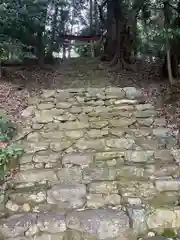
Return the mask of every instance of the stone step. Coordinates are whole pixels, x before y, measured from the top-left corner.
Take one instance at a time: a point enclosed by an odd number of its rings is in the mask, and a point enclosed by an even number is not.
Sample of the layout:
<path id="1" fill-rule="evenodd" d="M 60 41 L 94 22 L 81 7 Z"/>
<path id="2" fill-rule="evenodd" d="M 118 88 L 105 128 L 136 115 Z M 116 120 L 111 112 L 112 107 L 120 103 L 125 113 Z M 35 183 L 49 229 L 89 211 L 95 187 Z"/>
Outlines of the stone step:
<path id="1" fill-rule="evenodd" d="M 161 137 L 162 138 L 166 138 L 172 136 L 172 130 L 169 128 L 162 128 L 164 127 L 154 128 L 145 127 L 143 128 L 124 128 L 116 126 L 110 128 L 106 126 L 103 127 L 98 129 L 98 124 L 100 128 L 103 123 L 104 123 L 105 126 L 105 122 L 96 122 L 91 125 L 95 128 L 85 129 L 64 129 L 60 130 L 56 129 L 56 132 L 53 128 L 52 130 L 46 126 L 42 129 L 38 131 L 36 131 L 37 134 L 32 134 L 33 130 L 31 130 L 27 136 L 27 140 L 32 141 L 34 137 L 34 142 L 38 136 L 37 133 L 38 134 L 42 137 L 46 139 L 48 138 L 57 139 L 68 137 L 71 140 L 75 140 L 83 137 L 87 139 L 95 139 L 109 136 L 110 137 L 118 137 L 133 138 L 133 139 L 141 137 L 153 138 L 157 138 Z"/>
<path id="2" fill-rule="evenodd" d="M 40 103 L 34 106 L 34 114 L 39 114 L 40 112 L 46 114 L 48 113 L 55 116 L 63 116 L 61 115 L 68 116 L 77 116 L 78 113 L 81 117 L 81 115 L 85 114 L 90 117 L 94 117 L 98 116 L 103 117 L 109 117 L 117 116 L 128 117 L 133 116 L 139 118 L 145 118 L 150 117 L 157 116 L 157 114 L 152 104 L 140 104 L 135 100 L 128 100 L 124 99 L 122 100 L 114 100 L 110 102 L 105 102 L 103 106 L 97 101 L 91 102 L 93 101 L 86 102 L 86 104 L 79 104 L 73 101 L 72 103 L 70 102 L 57 102 L 59 103 L 50 102 Z M 65 118 L 61 120 L 67 120 L 67 118 Z"/>
<path id="3" fill-rule="evenodd" d="M 43 126 L 42 124 L 48 124 L 50 125 L 45 125 L 45 129 L 49 128 L 49 126 L 55 125 L 61 130 L 65 129 L 69 130 L 69 129 L 73 130 L 80 129 L 100 129 L 106 127 L 126 127 L 124 128 L 131 127 L 139 128 L 142 127 L 151 127 L 149 126 L 155 127 L 165 125 L 165 119 L 157 117 L 154 111 L 153 112 L 149 110 L 147 111 L 136 112 L 131 114 L 131 112 L 127 111 L 122 112 L 122 111 L 106 113 L 97 114 L 94 112 L 87 114 L 88 113 L 76 114 L 68 113 L 67 109 L 65 114 L 58 109 L 50 110 L 38 111 L 32 120 L 32 128 L 36 129 Z"/>
<path id="4" fill-rule="evenodd" d="M 109 113 L 99 114 L 93 113 L 90 115 L 84 113 L 82 114 L 78 114 L 74 115 L 69 113 L 63 114 L 55 113 L 50 110 L 45 110 L 42 112 L 38 112 L 33 119 L 33 122 L 36 123 L 40 124 L 55 123 L 59 122 L 59 128 L 62 129 L 76 129 L 73 125 L 77 124 L 79 129 L 85 129 L 92 128 L 99 129 L 105 126 L 114 127 L 112 126 L 119 127 L 126 127 L 133 126 L 137 127 L 151 126 L 155 125 L 158 120 L 158 116 L 156 118 L 153 112 L 148 112 L 144 111 L 137 113 L 132 114 L 128 112 Z M 71 128 L 68 125 L 72 124 Z M 81 128 L 79 125 L 81 125 L 82 124 Z M 145 114 L 147 115 L 149 116 L 145 116 Z M 142 116 L 139 115 L 142 114 Z"/>
<path id="5" fill-rule="evenodd" d="M 0 221 L 0 231 L 3 239 L 12 239 L 16 240 L 21 239 L 25 240 L 29 239 L 33 240 L 52 239 L 74 239 L 75 237 L 79 240 L 92 239 L 128 239 L 133 236 L 135 237 L 138 232 L 140 234 L 145 233 L 149 230 L 158 230 L 158 228 L 178 228 L 180 219 L 180 207 L 168 208 L 162 208 L 148 209 L 140 207 L 128 207 L 124 210 L 102 209 L 90 209 L 79 211 L 73 211 L 66 214 L 62 211 L 31 213 L 16 214 Z"/>
<path id="6" fill-rule="evenodd" d="M 119 182 L 125 181 L 132 186 L 132 181 L 145 183 L 148 182 L 155 184 L 157 187 L 157 189 L 165 189 L 160 191 L 171 191 L 177 190 L 178 192 L 179 181 L 178 179 L 180 174 L 178 165 L 172 164 L 168 164 L 158 165 L 148 164 L 144 166 L 132 165 L 123 165 L 118 168 L 116 167 L 93 167 L 91 168 L 87 167 L 82 169 L 79 167 L 67 167 L 56 169 L 31 169 L 24 171 L 20 171 L 15 174 L 13 178 L 9 183 L 9 186 L 14 189 L 26 187 L 33 187 L 39 184 L 47 184 L 51 186 L 58 184 L 90 184 L 94 182 L 112 181 Z"/>
<path id="7" fill-rule="evenodd" d="M 106 88 L 81 88 L 77 89 L 77 88 L 71 89 L 67 89 L 47 90 L 43 90 L 43 92 L 41 96 L 42 99 L 55 98 L 61 99 L 62 100 L 70 98 L 74 96 L 78 96 L 90 98 L 96 97 L 99 98 L 121 98 L 119 99 L 125 98 L 130 99 L 130 100 L 142 98 L 142 93 L 137 89 L 133 87 L 117 88 L 119 87 L 108 87 Z"/>
<path id="8" fill-rule="evenodd" d="M 99 114 L 115 112 L 118 113 L 118 111 L 123 112 L 141 112 L 143 111 L 148 112 L 148 111 L 154 114 L 155 109 L 153 105 L 148 103 L 141 103 L 140 101 L 136 100 L 122 99 L 112 98 L 101 100 L 102 99 L 92 98 L 94 97 L 87 99 L 88 98 L 75 97 L 77 98 L 73 98 L 67 99 L 63 101 L 56 99 L 34 99 L 34 103 L 31 104 L 34 105 L 35 109 L 40 111 L 49 110 L 56 108 L 61 114 L 68 112 L 74 114 L 86 113 L 86 114 L 94 116 L 99 113 Z M 85 100 L 83 101 L 77 101 L 81 99 Z"/>
<path id="9" fill-rule="evenodd" d="M 113 137 L 105 137 L 97 139 L 90 139 L 82 138 L 75 140 L 70 140 L 66 138 L 61 138 L 57 139 L 53 138 L 42 139 L 41 136 L 38 141 L 37 135 L 33 135 L 37 138 L 30 141 L 24 140 L 22 144 L 24 149 L 24 153 L 32 159 L 32 155 L 39 152 L 46 156 L 49 154 L 56 156 L 56 158 L 60 158 L 62 154 L 74 152 L 84 153 L 97 152 L 107 152 L 128 151 L 126 150 L 136 151 L 138 150 L 145 151 L 170 150 L 176 147 L 176 139 L 172 137 L 162 138 L 153 138 L 155 139 L 141 137 L 137 138 L 128 138 L 115 136 Z M 28 162 L 32 160 L 27 160 Z M 55 159 L 51 161 L 56 161 Z M 46 159 L 47 162 L 47 156 Z"/>
<path id="10" fill-rule="evenodd" d="M 5 208 L 1 209 L 1 213 L 7 213 L 11 215 L 15 212 L 19 213 L 24 212 L 32 212 L 62 210 L 82 209 L 86 208 L 90 209 L 105 208 L 112 208 L 121 206 L 136 206 L 143 205 L 151 207 L 167 207 L 178 206 L 180 202 L 179 196 L 180 184 L 180 180 L 169 177 L 164 178 L 160 177 L 153 180 L 131 179 L 122 178 L 115 181 L 106 180 L 102 181 L 94 181 L 87 184 L 79 183 L 62 183 L 54 184 L 50 183 L 46 185 L 37 185 L 27 187 L 25 184 L 23 188 L 19 188 L 18 184 L 14 186 L 14 189 L 7 190 L 3 201 Z"/>
<path id="11" fill-rule="evenodd" d="M 37 129 L 30 128 L 24 129 L 20 132 L 16 138 L 17 141 L 25 140 L 27 142 L 37 142 L 44 141 L 48 142 L 58 140 L 76 141 L 81 140 L 95 140 L 105 138 L 103 139 L 123 138 L 136 140 L 147 139 L 147 140 L 154 139 L 170 139 L 174 140 L 173 135 L 172 129 L 163 127 L 156 127 L 152 128 L 148 127 L 138 128 L 117 127 L 119 126 L 110 127 L 106 126 L 107 122 L 97 122 L 91 123 L 91 128 L 83 128 L 82 124 L 79 128 L 74 129 L 75 125 L 73 124 L 66 125 L 67 129 L 58 124 L 47 124 L 42 128 L 37 130 Z M 37 125 L 32 127 L 37 128 Z"/>
<path id="12" fill-rule="evenodd" d="M 163 150 L 159 149 L 154 150 L 134 150 L 118 151 L 94 152 L 80 153 L 76 152 L 68 153 L 56 153 L 52 151 L 48 150 L 44 150 L 38 151 L 33 154 L 23 154 L 19 161 L 20 163 L 20 170 L 43 169 L 58 169 L 64 167 L 78 167 L 82 169 L 86 167 L 94 167 L 98 168 L 105 167 L 114 167 L 116 168 L 126 166 L 126 167 L 131 166 L 144 168 L 150 166 L 164 166 L 168 167 L 168 165 L 173 165 L 179 166 L 180 150 L 171 150 L 165 149 Z"/>
<path id="13" fill-rule="evenodd" d="M 180 176 L 179 167 L 178 165 L 171 163 L 164 163 L 159 164 L 146 164 L 142 165 L 134 164 L 110 167 L 106 165 L 95 166 L 90 168 L 88 167 L 82 169 L 79 167 L 67 167 L 56 169 L 58 168 L 50 169 L 31 169 L 21 170 L 20 172 L 16 173 L 12 182 L 16 184 L 21 183 L 20 185 L 31 183 L 41 182 L 44 183 L 45 181 L 52 182 L 52 184 L 56 184 L 57 182 L 64 183 L 85 183 L 87 184 L 93 181 L 99 181 L 120 180 L 123 178 L 132 180 L 141 179 L 148 180 L 153 179 L 157 177 L 168 177 L 172 176 L 176 178 Z"/>

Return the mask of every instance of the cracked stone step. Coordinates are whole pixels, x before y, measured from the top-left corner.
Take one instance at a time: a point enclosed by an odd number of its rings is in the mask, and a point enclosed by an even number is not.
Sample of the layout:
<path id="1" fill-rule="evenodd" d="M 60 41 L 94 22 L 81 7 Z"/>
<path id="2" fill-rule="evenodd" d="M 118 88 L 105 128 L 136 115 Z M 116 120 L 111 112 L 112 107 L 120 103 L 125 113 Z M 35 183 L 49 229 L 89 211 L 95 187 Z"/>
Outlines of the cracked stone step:
<path id="1" fill-rule="evenodd" d="M 142 97 L 142 95 L 140 91 L 133 87 L 117 88 L 119 87 L 108 87 L 106 88 L 86 88 L 79 90 L 75 89 L 68 89 L 64 90 L 60 89 L 54 90 L 43 90 L 41 97 L 45 99 L 50 98 L 54 98 L 59 96 L 62 100 L 63 98 L 65 99 L 69 98 L 75 95 L 90 97 L 110 96 L 115 97 L 121 98 L 125 97 L 131 100 L 137 98 L 137 99 Z"/>
<path id="2" fill-rule="evenodd" d="M 131 150 L 125 151 L 114 151 L 100 152 L 76 153 L 78 152 L 64 154 L 60 153 L 59 154 L 55 153 L 53 154 L 48 151 L 43 151 L 37 152 L 33 155 L 25 154 L 21 157 L 20 162 L 20 169 L 22 172 L 34 170 L 41 172 L 45 169 L 44 171 L 47 172 L 47 175 L 53 171 L 56 172 L 62 170 L 60 171 L 65 171 L 71 166 L 73 170 L 71 171 L 76 172 L 81 169 L 89 167 L 89 168 L 114 167 L 117 169 L 121 167 L 122 171 L 128 174 L 128 170 L 133 175 L 132 169 L 134 168 L 134 172 L 139 171 L 138 169 L 142 169 L 149 176 L 148 172 L 153 174 L 153 172 L 158 174 L 158 171 L 164 174 L 168 172 L 171 174 L 177 170 L 179 162 L 174 159 L 171 151 L 167 150 L 144 150 L 146 151 L 138 150 L 135 151 Z"/>
<path id="3" fill-rule="evenodd" d="M 172 200 L 174 204 L 178 198 L 179 193 L 180 183 L 179 179 L 174 179 L 171 177 L 167 177 L 165 178 L 161 178 L 153 180 L 155 181 L 145 180 L 134 180 L 122 179 L 118 181 L 118 185 L 119 193 L 125 202 L 129 202 L 130 201 L 134 198 L 140 198 L 142 202 L 147 203 L 151 203 L 158 204 L 162 206 L 164 202 L 168 202 L 168 198 L 172 204 Z M 166 198 L 161 201 L 159 201 L 162 196 L 167 197 L 167 200 Z M 174 197 L 174 201 L 172 198 Z"/>
<path id="4" fill-rule="evenodd" d="M 45 236 L 46 234 L 53 235 L 57 235 L 64 237 L 69 233 L 67 228 L 72 231 L 79 231 L 88 234 L 92 237 L 100 239 L 104 239 L 111 238 L 120 237 L 125 240 L 128 235 L 129 229 L 129 219 L 127 215 L 124 211 L 120 210 L 102 210 L 87 210 L 80 212 L 73 212 L 65 216 L 63 212 L 45 213 L 30 213 L 15 215 L 6 219 L 0 223 L 0 230 L 2 234 L 5 239 L 10 238 L 14 239 L 18 237 L 22 237 L 26 236 L 32 238 L 35 234 L 37 237 L 40 233 Z M 108 225 L 108 231 L 106 230 Z M 61 239 L 60 237 L 56 239 Z M 79 239 L 84 239 L 83 237 Z"/>
<path id="5" fill-rule="evenodd" d="M 105 138 L 109 137 L 121 137 L 130 138 L 134 139 L 143 137 L 143 138 L 147 139 L 154 138 L 171 138 L 172 134 L 172 131 L 168 128 L 158 127 L 160 128 L 142 128 L 138 129 L 134 128 L 129 128 L 115 127 L 109 128 L 106 126 L 106 122 L 95 122 L 93 128 L 89 129 L 72 129 L 62 130 L 58 129 L 58 125 L 51 125 L 45 129 L 44 128 L 39 130 L 36 129 L 36 131 L 30 128 L 29 129 L 25 129 L 21 132 L 17 138 L 18 140 L 23 139 L 29 141 L 27 142 L 32 142 L 47 141 L 48 143 L 48 139 L 53 140 L 65 139 L 73 141 L 76 140 L 85 138 L 88 139 L 95 139 L 105 137 Z"/>
<path id="6" fill-rule="evenodd" d="M 42 182 L 48 181 L 53 183 L 60 182 L 72 182 L 81 183 L 82 181 L 101 180 L 113 180 L 124 177 L 133 179 L 134 178 L 154 179 L 156 177 L 167 177 L 171 176 L 175 177 L 179 177 L 180 173 L 179 172 L 179 166 L 173 162 L 171 163 L 166 162 L 166 163 L 161 162 L 153 163 L 148 163 L 141 164 L 135 163 L 123 164 L 123 161 L 119 166 L 119 164 L 112 166 L 108 166 L 108 164 L 104 164 L 104 166 L 101 162 L 98 164 L 94 164 L 89 167 L 85 166 L 82 168 L 79 166 L 69 167 L 69 166 L 57 169 L 58 168 L 46 169 L 29 169 L 24 171 L 20 171 L 15 174 L 13 179 L 11 182 L 16 184 L 23 183 L 29 184 L 36 182 Z"/>
<path id="7" fill-rule="evenodd" d="M 16 173 L 14 178 L 14 182 L 21 182 L 48 181 L 77 181 L 81 182 L 82 178 L 82 172 L 87 171 L 98 171 L 105 168 L 110 169 L 114 169 L 116 176 L 126 177 L 125 176 L 134 178 L 135 177 L 152 178 L 155 176 L 179 176 L 179 162 L 174 159 L 171 151 L 167 150 L 148 150 L 144 151 L 140 150 L 136 151 L 130 150 L 125 151 L 120 151 L 100 152 L 76 153 L 78 152 L 63 154 L 59 153 L 59 156 L 57 153 L 51 154 L 47 151 L 42 151 L 38 152 L 33 155 L 29 155 L 24 154 L 20 160 L 20 172 Z"/>
<path id="8" fill-rule="evenodd" d="M 95 152 L 110 151 L 115 151 L 120 150 L 118 151 L 129 150 L 145 150 L 166 149 L 170 149 L 176 145 L 176 139 L 172 137 L 164 138 L 159 138 L 151 139 L 141 137 L 137 138 L 129 138 L 113 136 L 114 137 L 105 137 L 97 139 L 90 139 L 82 138 L 75 140 L 71 140 L 63 138 L 56 139 L 50 138 L 52 139 L 43 139 L 36 141 L 23 141 L 23 145 L 25 154 L 35 154 L 36 152 L 45 151 L 51 150 L 53 156 L 54 154 L 54 162 L 56 158 L 54 153 L 67 153 L 75 151 L 76 152 L 90 152 L 97 151 Z"/>
<path id="9" fill-rule="evenodd" d="M 99 164 L 103 163 L 112 165 L 118 165 L 124 163 L 129 163 L 127 164 L 134 163 L 159 163 L 163 162 L 168 163 L 179 163 L 179 159 L 180 153 L 179 151 L 164 149 L 154 149 L 150 148 L 150 150 L 118 150 L 103 151 L 93 152 L 94 151 L 88 152 L 70 152 L 66 153 L 62 151 L 58 152 L 54 152 L 49 149 L 45 150 L 42 149 L 39 151 L 35 149 L 32 153 L 24 153 L 19 160 L 21 169 L 23 170 L 37 168 L 60 168 L 66 165 L 71 165 L 83 167 L 93 165 L 94 163 Z M 145 144 L 145 140 L 143 143 Z"/>
<path id="10" fill-rule="evenodd" d="M 110 108 L 110 111 L 114 106 L 114 110 L 118 110 L 116 109 L 123 110 L 121 109 L 128 110 L 134 110 L 141 111 L 152 110 L 155 108 L 150 104 L 143 103 L 145 102 L 141 100 L 131 100 L 127 98 L 123 97 L 121 98 L 117 96 L 113 96 L 102 95 L 98 97 L 97 96 L 93 97 L 89 97 L 77 95 L 73 95 L 67 99 L 62 99 L 62 96 L 56 96 L 56 98 L 45 98 L 47 99 L 41 98 L 37 98 L 29 100 L 29 105 L 36 105 L 39 110 L 48 110 L 55 107 L 58 109 L 65 110 L 69 110 L 73 107 L 77 107 L 82 109 L 86 106 L 99 109 L 102 108 L 102 113 L 105 105 L 106 106 Z M 76 109 L 75 111 L 72 111 L 73 113 L 77 113 Z"/>
<path id="11" fill-rule="evenodd" d="M 145 111 L 139 112 L 132 114 L 129 111 L 125 112 L 118 112 L 118 116 L 116 113 L 106 113 L 98 115 L 97 114 L 93 112 L 88 114 L 84 113 L 75 115 L 71 113 L 66 112 L 64 115 L 63 113 L 56 110 L 56 112 L 55 112 L 51 110 L 45 110 L 43 111 L 38 113 L 34 116 L 33 120 L 33 124 L 50 124 L 59 122 L 59 128 L 63 130 L 64 129 L 76 129 L 76 125 L 79 129 L 83 129 L 91 127 L 92 128 L 101 123 L 106 121 L 106 126 L 109 125 L 109 127 L 127 127 L 135 125 L 138 127 L 136 128 L 147 126 L 147 127 L 154 126 L 161 124 L 162 125 L 164 121 L 163 119 L 161 120 L 160 121 L 158 117 L 155 117 L 155 113 L 153 113 L 149 111 Z M 104 125 L 103 125 L 98 128 L 103 127 L 104 127 Z M 68 125 L 72 125 L 71 127 Z"/>
<path id="12" fill-rule="evenodd" d="M 88 184 L 67 184 L 63 183 L 50 186 L 46 186 L 46 188 L 30 187 L 21 189 L 21 191 L 13 190 L 6 192 L 6 198 L 4 198 L 4 210 L 2 207 L 1 211 L 6 213 L 8 211 L 9 214 L 25 212 L 34 212 L 45 211 L 50 212 L 55 211 L 75 209 L 81 208 L 96 209 L 103 207 L 113 208 L 118 207 L 123 205 L 138 206 L 145 204 L 150 207 L 167 207 L 178 206 L 179 202 L 179 195 L 180 183 L 178 179 L 166 178 L 158 178 L 153 181 L 131 180 L 120 179 L 115 181 L 103 180 L 105 181 L 95 181 Z"/>
<path id="13" fill-rule="evenodd" d="M 77 232 L 79 232 L 78 239 L 83 240 L 87 239 L 87 235 L 93 239 L 103 240 L 112 238 L 114 239 L 119 238 L 124 240 L 137 233 L 146 233 L 150 230 L 158 230 L 158 228 L 164 228 L 168 226 L 170 228 L 175 228 L 179 227 L 180 214 L 180 210 L 178 207 L 166 208 L 158 208 L 148 209 L 141 207 L 128 206 L 125 211 L 121 210 L 103 209 L 97 209 L 69 212 L 66 216 L 64 212 L 40 213 L 31 213 L 17 214 L 1 221 L 0 224 L 0 230 L 1 234 L 4 239 L 27 239 L 40 239 L 46 239 L 47 236 L 55 236 L 59 239 L 69 236 L 70 233 L 77 236 Z M 85 234 L 83 238 L 82 232 Z M 37 238 L 33 238 L 33 236 L 37 236 Z"/>

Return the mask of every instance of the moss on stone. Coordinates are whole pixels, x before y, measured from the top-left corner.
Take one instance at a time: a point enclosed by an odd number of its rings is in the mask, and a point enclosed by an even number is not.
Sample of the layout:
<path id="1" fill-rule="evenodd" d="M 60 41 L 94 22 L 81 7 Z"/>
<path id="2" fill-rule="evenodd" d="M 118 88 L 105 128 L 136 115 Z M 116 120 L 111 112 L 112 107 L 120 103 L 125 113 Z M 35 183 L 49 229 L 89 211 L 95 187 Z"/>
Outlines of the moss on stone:
<path id="1" fill-rule="evenodd" d="M 160 235 L 162 236 L 170 238 L 172 238 L 176 237 L 176 234 L 174 230 L 169 228 L 165 228 L 167 229 L 164 229 L 163 233 Z"/>

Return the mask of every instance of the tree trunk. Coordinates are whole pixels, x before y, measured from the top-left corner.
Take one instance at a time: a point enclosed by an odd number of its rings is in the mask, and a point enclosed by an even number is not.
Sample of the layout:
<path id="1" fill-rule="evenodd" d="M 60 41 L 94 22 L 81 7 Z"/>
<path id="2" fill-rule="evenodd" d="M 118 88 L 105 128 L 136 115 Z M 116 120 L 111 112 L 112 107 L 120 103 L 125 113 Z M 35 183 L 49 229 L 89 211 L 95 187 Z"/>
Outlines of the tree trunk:
<path id="1" fill-rule="evenodd" d="M 98 8 L 97 0 L 94 0 L 94 15 L 95 25 L 96 35 L 100 34 L 99 33 L 99 25 L 98 14 L 98 10 L 97 6 Z"/>
<path id="2" fill-rule="evenodd" d="M 169 39 L 168 32 L 169 22 L 168 11 L 168 7 L 169 7 L 167 3 L 168 2 L 164 2 L 164 24 L 166 36 L 165 37 L 166 41 L 165 39 L 165 43 L 167 58 L 167 63 L 168 77 L 170 84 L 174 84 L 175 82 L 175 81 L 172 74 L 171 59 L 171 52 Z"/>
<path id="3" fill-rule="evenodd" d="M 172 74 L 171 61 L 171 55 L 169 46 L 166 47 L 167 51 L 167 61 L 168 75 L 169 80 L 170 84 L 174 84 L 175 82 L 175 81 Z"/>
<path id="4" fill-rule="evenodd" d="M 63 46 L 63 60 L 66 59 L 66 47 L 64 43 Z"/>
<path id="5" fill-rule="evenodd" d="M 166 55 L 164 61 L 164 63 L 162 69 L 163 76 L 166 78 L 167 76 L 169 79 L 169 81 L 175 82 L 175 79 L 172 78 L 178 78 L 180 75 L 179 69 L 180 57 L 180 47 L 179 49 L 180 38 L 179 36 L 175 36 L 170 40 L 169 41 L 168 34 L 168 28 L 169 22 L 168 24 L 167 18 L 164 24 L 166 32 Z M 172 24 L 171 27 L 176 29 L 180 28 L 180 2 L 179 0 L 177 11 L 179 14 L 175 19 Z M 165 17 L 165 8 L 164 10 L 164 19 Z"/>
<path id="6" fill-rule="evenodd" d="M 125 68 L 129 70 L 135 70 L 130 66 L 131 62 L 131 58 L 133 47 L 133 43 L 131 39 L 131 34 L 130 27 L 126 24 L 128 23 L 126 18 L 125 17 L 123 6 L 123 2 L 117 0 L 113 0 L 112 2 L 113 6 L 113 14 L 115 21 L 115 27 L 111 25 L 111 30 L 113 33 L 112 29 L 114 30 L 115 34 L 114 33 L 115 37 L 111 35 L 110 29 L 108 33 L 110 32 L 110 35 L 108 35 L 108 40 L 111 42 L 111 48 L 109 42 L 109 47 L 113 56 L 112 60 L 110 63 L 110 67 L 115 67 L 110 69 L 111 70 L 119 70 L 119 68 Z"/>
<path id="7" fill-rule="evenodd" d="M 41 31 L 40 30 L 37 34 L 37 40 L 36 55 L 38 60 L 38 64 L 42 65 L 43 63 L 44 65 L 45 53 L 45 52 L 43 40 L 43 32 Z"/>
<path id="8" fill-rule="evenodd" d="M 115 52 L 115 45 L 116 31 L 115 29 L 116 25 L 114 13 L 114 5 L 113 1 L 108 1 L 107 4 L 107 40 L 104 51 L 106 56 L 108 56 L 108 60 L 112 60 Z"/>
<path id="9" fill-rule="evenodd" d="M 93 29 L 93 0 L 90 0 L 90 7 L 89 12 L 90 10 L 89 14 L 90 20 L 90 26 L 89 33 L 91 36 Z M 94 55 L 93 42 L 91 41 L 90 45 L 91 53 L 91 57 L 94 57 Z"/>
<path id="10" fill-rule="evenodd" d="M 58 8 L 58 4 L 56 3 L 54 7 L 55 7 L 55 11 L 53 16 L 52 25 L 52 32 L 51 39 L 47 56 L 52 59 L 53 58 L 54 44 L 55 37 L 56 33 L 57 22 L 58 10 L 59 10 Z"/>

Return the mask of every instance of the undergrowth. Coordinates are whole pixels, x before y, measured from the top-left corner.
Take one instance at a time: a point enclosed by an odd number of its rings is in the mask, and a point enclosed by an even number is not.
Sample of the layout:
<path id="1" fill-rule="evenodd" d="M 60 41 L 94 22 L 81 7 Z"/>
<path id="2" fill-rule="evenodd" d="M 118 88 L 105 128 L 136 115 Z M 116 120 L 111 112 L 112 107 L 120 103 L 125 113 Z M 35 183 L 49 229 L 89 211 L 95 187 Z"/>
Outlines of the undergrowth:
<path id="1" fill-rule="evenodd" d="M 14 144 L 11 144 L 11 141 L 16 134 L 16 129 L 15 124 L 12 123 L 5 114 L 1 114 L 3 115 L 0 115 L 0 179 L 3 180 L 6 176 L 7 178 L 9 168 L 16 162 L 23 152 L 23 149 L 20 147 Z"/>

